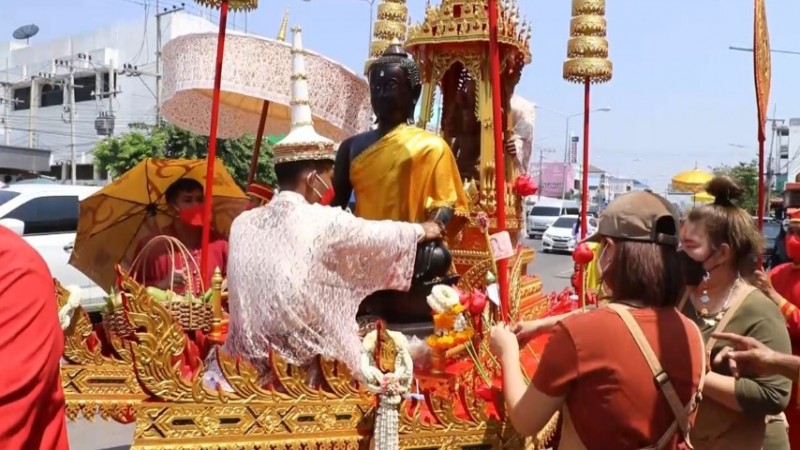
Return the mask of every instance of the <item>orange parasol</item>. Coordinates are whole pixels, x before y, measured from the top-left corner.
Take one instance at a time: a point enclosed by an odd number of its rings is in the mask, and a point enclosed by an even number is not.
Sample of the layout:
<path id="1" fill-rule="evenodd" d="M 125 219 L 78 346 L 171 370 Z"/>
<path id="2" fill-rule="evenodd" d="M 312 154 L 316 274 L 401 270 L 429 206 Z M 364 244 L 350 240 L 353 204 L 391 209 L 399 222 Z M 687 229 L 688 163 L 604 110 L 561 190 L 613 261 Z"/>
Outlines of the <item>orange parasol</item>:
<path id="1" fill-rule="evenodd" d="M 114 265 L 120 263 L 127 266 L 133 258 L 138 244 L 143 239 L 156 233 L 173 222 L 174 216 L 168 210 L 164 195 L 168 187 L 177 180 L 187 178 L 198 181 L 210 190 L 206 182 L 207 165 L 206 160 L 164 160 L 148 158 L 102 189 L 80 203 L 79 223 L 75 247 L 69 262 L 105 290 L 113 285 L 115 278 Z M 213 190 L 213 229 L 226 236 L 234 218 L 247 208 L 250 200 L 235 182 L 222 163 L 218 160 L 214 173 Z"/>

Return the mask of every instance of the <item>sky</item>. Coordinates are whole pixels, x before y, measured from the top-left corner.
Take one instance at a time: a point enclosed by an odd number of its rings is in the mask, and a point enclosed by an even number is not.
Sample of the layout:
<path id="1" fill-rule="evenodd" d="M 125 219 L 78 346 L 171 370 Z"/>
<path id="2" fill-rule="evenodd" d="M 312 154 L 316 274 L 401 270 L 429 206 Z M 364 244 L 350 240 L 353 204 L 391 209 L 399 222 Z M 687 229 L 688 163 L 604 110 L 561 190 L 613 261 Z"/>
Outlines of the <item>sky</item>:
<path id="1" fill-rule="evenodd" d="M 752 160 L 757 157 L 757 128 L 752 53 L 729 50 L 729 46 L 752 47 L 753 0 L 607 0 L 608 39 L 615 72 L 610 83 L 592 86 L 591 108 L 612 108 L 608 111 L 591 115 L 591 163 L 613 174 L 639 178 L 661 192 L 672 175 L 681 171 Z M 562 159 L 567 121 L 563 117 L 583 111 L 583 87 L 568 83 L 561 78 L 571 13 L 569 0 L 520 0 L 520 10 L 532 24 L 532 63 L 525 68 L 516 92 L 538 104 L 534 148 L 556 151 L 545 155 L 545 159 Z M 305 47 L 337 60 L 360 74 L 369 45 L 370 0 L 260 0 L 260 7 L 252 13 L 233 15 L 231 23 L 250 32 L 272 37 L 276 34 L 285 9 L 290 7 L 290 25 L 302 26 Z M 0 34 L 9 36 L 20 25 L 36 23 L 41 30 L 35 41 L 43 42 L 134 19 L 154 10 L 155 0 L 25 0 L 5 9 L 0 18 Z M 800 55 L 773 54 L 770 112 L 776 107 L 776 118 L 800 117 L 800 91 L 796 81 L 800 66 Z M 796 26 L 800 11 L 800 3 L 795 0 L 766 0 L 772 49 L 800 51 L 800 30 Z M 416 23 L 423 18 L 425 0 L 407 0 L 411 18 Z M 570 131 L 582 136 L 581 118 L 570 120 Z M 187 11 L 197 13 L 205 10 L 186 0 Z M 182 3 L 174 0 L 160 0 L 161 7 Z"/>

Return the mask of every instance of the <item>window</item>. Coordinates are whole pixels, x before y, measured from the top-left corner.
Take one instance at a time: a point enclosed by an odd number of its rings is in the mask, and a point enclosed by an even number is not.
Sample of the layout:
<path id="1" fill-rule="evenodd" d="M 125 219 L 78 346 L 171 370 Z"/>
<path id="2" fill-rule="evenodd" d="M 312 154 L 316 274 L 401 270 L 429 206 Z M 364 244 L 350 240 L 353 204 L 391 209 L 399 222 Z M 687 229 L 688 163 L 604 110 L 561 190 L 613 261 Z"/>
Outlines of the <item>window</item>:
<path id="1" fill-rule="evenodd" d="M 40 98 L 40 106 L 42 107 L 55 106 L 62 105 L 64 101 L 64 97 L 63 90 L 62 86 L 58 85 L 43 85 L 42 88 Z"/>
<path id="2" fill-rule="evenodd" d="M 557 219 L 552 226 L 556 228 L 566 228 L 570 229 L 574 227 L 577 221 L 577 218 L 574 218 L 562 217 L 558 219 Z"/>
<path id="3" fill-rule="evenodd" d="M 30 110 L 30 103 L 31 87 L 20 88 L 14 89 L 13 93 L 14 101 L 14 111 L 25 110 Z"/>
<path id="4" fill-rule="evenodd" d="M 17 192 L 16 192 L 0 189 L 0 205 L 2 205 L 7 202 L 19 195 Z"/>
<path id="5" fill-rule="evenodd" d="M 95 99 L 93 94 L 98 90 L 96 87 L 96 77 L 93 73 L 92 75 L 75 78 L 75 85 L 76 85 L 74 93 L 75 97 L 75 103 L 80 102 L 91 101 Z"/>
<path id="6" fill-rule="evenodd" d="M 19 206 L 4 217 L 21 220 L 25 224 L 24 235 L 65 233 L 77 231 L 79 208 L 79 201 L 77 196 L 55 196 L 51 197 L 42 197 L 33 199 Z"/>
<path id="7" fill-rule="evenodd" d="M 531 209 L 530 216 L 549 217 L 556 217 L 560 216 L 561 208 L 557 207 L 539 206 L 535 206 Z"/>
<path id="8" fill-rule="evenodd" d="M 579 208 L 575 207 L 569 207 L 564 210 L 566 211 L 565 214 L 568 215 L 579 215 Z"/>

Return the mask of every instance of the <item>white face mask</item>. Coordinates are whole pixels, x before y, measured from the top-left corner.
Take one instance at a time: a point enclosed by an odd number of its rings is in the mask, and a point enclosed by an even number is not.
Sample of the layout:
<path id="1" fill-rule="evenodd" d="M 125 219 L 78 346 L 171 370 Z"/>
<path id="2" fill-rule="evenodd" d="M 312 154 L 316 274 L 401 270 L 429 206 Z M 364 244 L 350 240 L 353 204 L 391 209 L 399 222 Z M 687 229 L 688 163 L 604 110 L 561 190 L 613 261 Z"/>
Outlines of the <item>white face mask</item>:
<path id="1" fill-rule="evenodd" d="M 308 175 L 307 180 L 306 180 L 310 187 L 314 193 L 318 198 L 318 200 L 323 200 L 324 194 L 331 190 L 331 187 L 321 178 L 317 172 L 313 172 Z M 321 192 L 314 186 L 314 181 L 319 182 L 323 187 L 323 192 Z M 316 179 L 312 181 L 312 177 Z"/>

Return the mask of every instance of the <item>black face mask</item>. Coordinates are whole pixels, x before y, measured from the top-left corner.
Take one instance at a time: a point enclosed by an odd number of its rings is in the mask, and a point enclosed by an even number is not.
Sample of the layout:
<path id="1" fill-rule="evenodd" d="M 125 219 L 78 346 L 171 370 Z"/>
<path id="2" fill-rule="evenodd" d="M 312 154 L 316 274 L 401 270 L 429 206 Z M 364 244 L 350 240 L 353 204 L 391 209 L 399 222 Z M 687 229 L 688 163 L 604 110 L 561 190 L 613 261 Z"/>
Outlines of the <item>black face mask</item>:
<path id="1" fill-rule="evenodd" d="M 686 286 L 696 287 L 700 285 L 706 276 L 707 272 L 704 266 L 704 262 L 696 261 L 689 256 L 683 249 L 677 251 L 681 261 L 681 265 L 685 279 Z"/>

